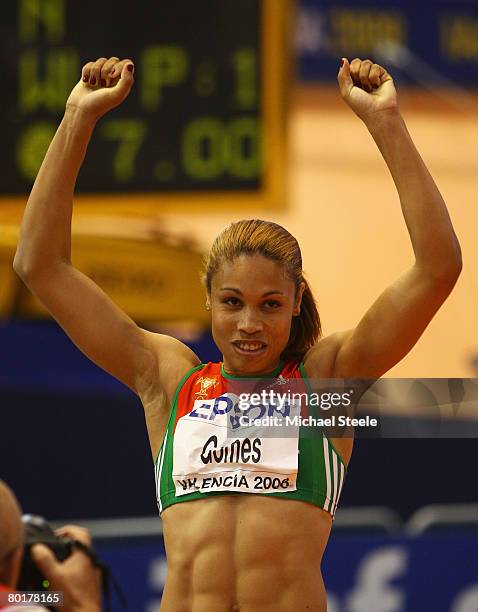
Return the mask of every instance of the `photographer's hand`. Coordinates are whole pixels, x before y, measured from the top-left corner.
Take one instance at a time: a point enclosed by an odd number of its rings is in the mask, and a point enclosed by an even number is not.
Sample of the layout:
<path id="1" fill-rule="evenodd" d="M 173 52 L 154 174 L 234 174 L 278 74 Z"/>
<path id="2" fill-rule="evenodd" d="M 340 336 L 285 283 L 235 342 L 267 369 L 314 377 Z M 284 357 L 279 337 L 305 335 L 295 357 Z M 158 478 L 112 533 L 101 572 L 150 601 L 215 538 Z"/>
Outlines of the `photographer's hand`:
<path id="1" fill-rule="evenodd" d="M 37 544 L 32 547 L 31 555 L 34 561 L 41 572 L 50 583 L 50 591 L 62 591 L 64 595 L 63 612 L 101 612 L 101 605 L 100 571 L 92 563 L 88 556 L 80 550 L 74 548 L 70 557 L 63 562 L 58 562 L 53 552 L 43 544 Z M 68 525 L 54 532 L 59 536 L 76 540 L 89 547 L 91 546 L 91 536 L 87 530 L 76 526 Z"/>

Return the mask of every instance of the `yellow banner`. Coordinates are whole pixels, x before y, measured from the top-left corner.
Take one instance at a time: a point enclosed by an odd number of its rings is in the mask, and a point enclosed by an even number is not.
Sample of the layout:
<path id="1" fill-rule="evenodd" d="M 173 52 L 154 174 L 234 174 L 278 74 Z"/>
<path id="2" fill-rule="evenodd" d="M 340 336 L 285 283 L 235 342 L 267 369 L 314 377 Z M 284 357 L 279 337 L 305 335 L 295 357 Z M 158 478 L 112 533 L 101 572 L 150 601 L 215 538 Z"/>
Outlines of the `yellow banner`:
<path id="1" fill-rule="evenodd" d="M 205 292 L 200 281 L 202 254 L 183 241 L 175 243 L 164 238 L 152 240 L 81 234 L 72 236 L 72 263 L 95 282 L 125 311 L 136 321 L 190 321 L 206 325 L 210 319 L 205 309 Z M 7 316 L 15 309 L 15 314 L 30 317 L 47 316 L 45 309 L 17 278 L 12 267 L 19 229 L 0 225 L 0 315 Z"/>

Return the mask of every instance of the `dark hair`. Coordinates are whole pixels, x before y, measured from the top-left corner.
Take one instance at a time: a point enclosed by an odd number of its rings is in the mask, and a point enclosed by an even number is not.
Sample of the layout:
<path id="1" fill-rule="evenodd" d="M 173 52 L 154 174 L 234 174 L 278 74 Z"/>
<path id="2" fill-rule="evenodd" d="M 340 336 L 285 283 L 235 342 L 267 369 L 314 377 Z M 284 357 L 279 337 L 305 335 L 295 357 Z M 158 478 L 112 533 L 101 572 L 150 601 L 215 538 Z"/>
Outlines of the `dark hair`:
<path id="1" fill-rule="evenodd" d="M 309 348 L 313 346 L 321 336 L 321 322 L 315 301 L 309 286 L 303 275 L 301 251 L 297 240 L 284 228 L 276 223 L 255 219 L 233 222 L 217 236 L 205 261 L 203 280 L 209 294 L 210 292 L 212 279 L 223 261 L 231 261 L 243 254 L 254 255 L 258 254 L 271 260 L 283 265 L 289 278 L 295 283 L 296 292 L 302 281 L 306 285 L 303 293 L 299 316 L 293 318 L 289 340 L 287 345 L 282 354 L 282 359 L 301 359 Z"/>

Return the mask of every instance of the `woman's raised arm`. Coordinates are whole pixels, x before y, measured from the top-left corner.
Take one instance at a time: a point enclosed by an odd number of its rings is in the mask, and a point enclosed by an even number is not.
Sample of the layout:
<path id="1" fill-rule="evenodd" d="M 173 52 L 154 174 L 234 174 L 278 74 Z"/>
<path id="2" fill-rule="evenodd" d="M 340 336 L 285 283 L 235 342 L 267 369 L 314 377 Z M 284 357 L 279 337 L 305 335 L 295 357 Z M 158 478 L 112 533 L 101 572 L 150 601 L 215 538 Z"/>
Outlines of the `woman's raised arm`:
<path id="1" fill-rule="evenodd" d="M 30 289 L 42 302 L 78 347 L 92 360 L 139 394 L 158 377 L 157 353 L 161 352 L 167 360 L 171 356 L 177 358 L 178 366 L 197 365 L 197 357 L 185 346 L 175 339 L 147 332 L 141 329 L 91 280 L 71 265 L 71 221 L 74 186 L 96 123 L 107 112 L 122 103 L 128 95 L 133 84 L 133 62 L 115 58 L 102 58 L 84 65 L 81 78 L 69 96 L 64 116 L 45 157 L 28 200 L 20 232 L 20 238 L 14 261 L 14 269 Z"/>
<path id="2" fill-rule="evenodd" d="M 393 366 L 409 352 L 454 286 L 462 268 L 460 247 L 444 201 L 434 181 L 412 141 L 398 108 L 395 88 L 391 77 L 384 68 L 367 60 L 354 59 L 351 64 L 344 58 L 338 76 L 340 91 L 345 101 L 364 122 L 375 141 L 389 169 L 397 189 L 405 222 L 409 233 L 415 256 L 415 264 L 380 295 L 355 328 L 343 335 L 335 364 L 335 374 L 341 376 L 378 377 Z"/>

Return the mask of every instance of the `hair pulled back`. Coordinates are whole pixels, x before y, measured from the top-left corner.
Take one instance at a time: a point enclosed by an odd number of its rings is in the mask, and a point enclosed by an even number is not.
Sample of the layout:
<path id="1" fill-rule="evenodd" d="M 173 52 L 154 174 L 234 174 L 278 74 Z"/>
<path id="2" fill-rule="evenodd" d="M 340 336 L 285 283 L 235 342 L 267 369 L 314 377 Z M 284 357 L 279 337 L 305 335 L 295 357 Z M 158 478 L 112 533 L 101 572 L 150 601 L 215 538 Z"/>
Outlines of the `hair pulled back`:
<path id="1" fill-rule="evenodd" d="M 249 219 L 232 223 L 217 236 L 205 261 L 203 281 L 210 294 L 212 278 L 224 261 L 232 261 L 240 255 L 260 255 L 284 266 L 287 276 L 293 281 L 297 292 L 300 283 L 304 282 L 305 286 L 300 309 L 300 314 L 292 319 L 291 330 L 288 343 L 282 354 L 282 359 L 301 359 L 309 348 L 313 346 L 321 336 L 321 322 L 315 301 L 309 286 L 303 275 L 301 251 L 298 242 L 285 228 L 273 222 L 256 219 Z"/>

